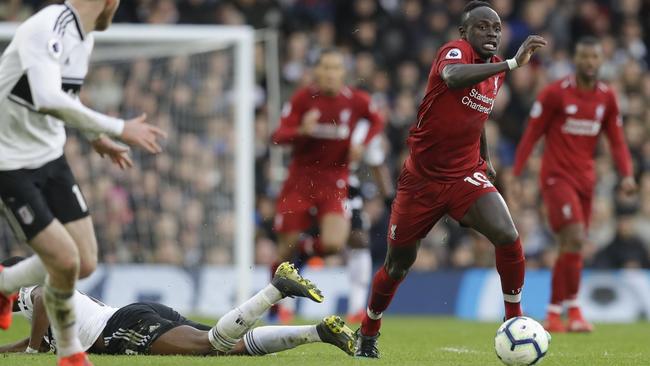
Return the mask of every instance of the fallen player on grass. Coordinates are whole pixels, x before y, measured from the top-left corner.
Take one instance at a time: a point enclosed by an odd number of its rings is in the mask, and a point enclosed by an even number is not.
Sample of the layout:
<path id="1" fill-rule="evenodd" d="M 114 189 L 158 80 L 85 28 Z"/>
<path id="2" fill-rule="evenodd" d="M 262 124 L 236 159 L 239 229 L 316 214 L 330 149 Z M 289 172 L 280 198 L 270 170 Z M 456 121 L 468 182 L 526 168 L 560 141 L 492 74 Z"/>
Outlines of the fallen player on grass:
<path id="1" fill-rule="evenodd" d="M 119 355 L 131 354 L 216 356 L 221 355 L 244 355 L 255 356 L 284 351 L 308 343 L 330 343 L 350 355 L 354 354 L 354 334 L 338 316 L 329 316 L 316 325 L 288 326 L 265 326 L 253 328 L 255 324 L 271 306 L 286 297 L 304 297 L 320 303 L 325 298 L 314 284 L 300 276 L 292 264 L 285 262 L 279 266 L 270 284 L 241 305 L 227 313 L 212 327 L 188 320 L 169 307 L 156 303 L 134 303 L 121 308 L 114 308 L 78 291 L 74 295 L 77 312 L 76 326 L 84 349 L 89 353 Z M 18 300 L 14 305 L 14 311 L 22 313 L 31 324 L 31 337 L 0 347 L 0 353 L 16 352 L 39 353 L 56 349 L 56 341 L 49 330 L 49 323 L 42 300 L 43 290 L 41 286 L 21 288 Z M 2 263 L 7 266 L 17 263 L 22 258 L 13 258 Z"/>

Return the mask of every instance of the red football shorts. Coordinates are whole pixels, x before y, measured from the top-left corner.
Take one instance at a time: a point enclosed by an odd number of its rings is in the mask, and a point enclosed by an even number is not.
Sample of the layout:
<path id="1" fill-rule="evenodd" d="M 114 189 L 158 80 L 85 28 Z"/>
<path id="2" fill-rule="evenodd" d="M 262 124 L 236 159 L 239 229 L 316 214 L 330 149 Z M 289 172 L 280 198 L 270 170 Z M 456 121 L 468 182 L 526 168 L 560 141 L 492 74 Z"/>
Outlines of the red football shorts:
<path id="1" fill-rule="evenodd" d="M 388 243 L 392 246 L 403 246 L 410 245 L 425 237 L 439 219 L 446 214 L 458 221 L 460 221 L 475 201 L 485 194 L 498 191 L 486 177 L 485 166 L 481 165 L 477 169 L 458 181 L 450 183 L 440 183 L 423 178 L 403 168 L 398 181 L 397 195 L 393 203 L 388 231 Z"/>
<path id="2" fill-rule="evenodd" d="M 545 179 L 541 189 L 543 198 L 545 204 L 550 225 L 554 232 L 558 232 L 565 226 L 572 223 L 582 223 L 587 229 L 591 217 L 592 201 L 592 194 L 581 194 L 567 182 L 561 179 L 553 178 Z"/>
<path id="3" fill-rule="evenodd" d="M 332 213 L 344 215 L 348 214 L 345 207 L 348 191 L 346 178 L 341 176 L 328 177 L 324 175 L 302 174 L 290 174 L 284 185 L 276 204 L 276 214 L 274 222 L 274 230 L 281 233 L 305 231 L 312 227 L 315 219 L 319 220 L 323 215 Z"/>

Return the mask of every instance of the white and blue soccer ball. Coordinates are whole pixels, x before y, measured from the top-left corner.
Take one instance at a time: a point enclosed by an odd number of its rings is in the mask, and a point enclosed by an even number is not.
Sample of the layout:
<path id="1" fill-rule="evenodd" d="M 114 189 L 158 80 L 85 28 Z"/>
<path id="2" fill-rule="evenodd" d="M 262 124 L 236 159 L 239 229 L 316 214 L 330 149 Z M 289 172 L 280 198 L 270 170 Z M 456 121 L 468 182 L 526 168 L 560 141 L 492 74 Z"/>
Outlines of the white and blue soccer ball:
<path id="1" fill-rule="evenodd" d="M 498 328 L 495 338 L 495 346 L 496 354 L 503 363 L 510 366 L 519 366 L 538 365 L 547 353 L 551 338 L 550 334 L 546 331 L 540 323 L 528 317 L 516 317 L 508 320 Z"/>

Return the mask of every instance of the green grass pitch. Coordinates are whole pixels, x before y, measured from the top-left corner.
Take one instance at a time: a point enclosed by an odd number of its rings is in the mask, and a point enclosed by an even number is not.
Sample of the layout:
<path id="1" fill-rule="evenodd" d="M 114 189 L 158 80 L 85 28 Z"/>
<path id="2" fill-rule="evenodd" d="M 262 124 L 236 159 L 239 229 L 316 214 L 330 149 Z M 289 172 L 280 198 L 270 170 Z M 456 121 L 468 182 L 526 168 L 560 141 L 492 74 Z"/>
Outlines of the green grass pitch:
<path id="1" fill-rule="evenodd" d="M 469 322 L 446 318 L 420 317 L 400 317 L 386 316 L 379 345 L 383 355 L 380 360 L 363 360 L 351 358 L 332 346 L 320 344 L 308 345 L 283 353 L 261 357 L 214 357 L 210 358 L 194 357 L 116 356 L 91 356 L 95 366 L 194 365 L 345 365 L 394 365 L 475 365 L 479 366 L 501 365 L 493 351 L 493 336 L 499 324 Z M 603 366 L 650 365 L 650 323 L 639 323 L 626 325 L 597 324 L 596 333 L 590 334 L 554 335 L 549 352 L 541 364 L 563 366 L 573 365 Z M 0 355 L 0 366 L 55 365 L 54 355 L 37 355 L 15 354 L 11 355 Z M 28 327 L 19 315 L 9 332 L 0 332 L 0 343 L 4 344 L 17 339 L 26 334 Z"/>

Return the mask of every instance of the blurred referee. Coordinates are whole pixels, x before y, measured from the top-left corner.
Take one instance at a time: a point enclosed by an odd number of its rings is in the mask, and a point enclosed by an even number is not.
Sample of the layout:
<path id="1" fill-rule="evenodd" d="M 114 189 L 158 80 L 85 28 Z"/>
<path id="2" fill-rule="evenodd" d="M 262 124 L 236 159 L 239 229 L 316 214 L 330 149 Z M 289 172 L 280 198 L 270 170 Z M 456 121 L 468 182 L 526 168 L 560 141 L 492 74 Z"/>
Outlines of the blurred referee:
<path id="1" fill-rule="evenodd" d="M 21 287 L 44 283 L 44 302 L 53 332 L 58 340 L 58 365 L 91 365 L 81 346 L 76 332 L 74 304 L 72 300 L 76 280 L 90 275 L 95 270 L 97 259 L 97 245 L 92 222 L 85 199 L 66 161 L 63 150 L 66 139 L 65 125 L 81 129 L 98 153 L 109 158 L 122 169 L 132 166 L 127 147 L 113 141 L 111 137 L 118 137 L 127 144 L 140 147 L 154 154 L 162 151 L 156 140 L 166 134 L 145 122 L 145 115 L 126 121 L 98 113 L 84 106 L 77 97 L 86 75 L 94 41 L 91 31 L 107 29 L 119 5 L 119 0 L 71 0 L 59 5 L 51 5 L 38 12 L 19 26 L 12 41 L 0 58 L 0 208 L 19 240 L 27 242 L 38 255 L 11 267 L 0 268 L 0 328 L 7 329 L 11 323 L 11 310 L 16 291 Z"/>

